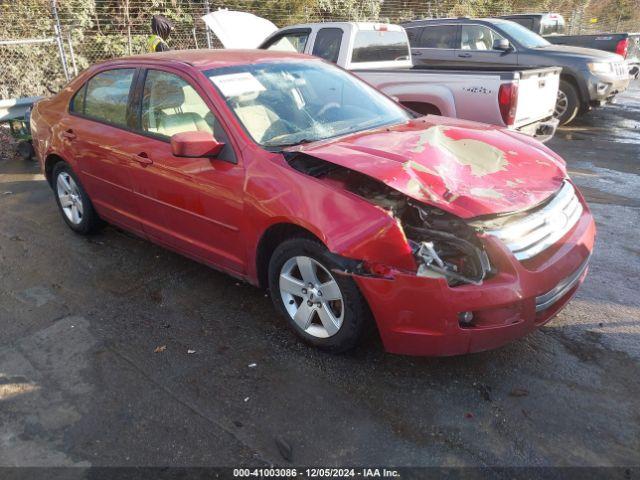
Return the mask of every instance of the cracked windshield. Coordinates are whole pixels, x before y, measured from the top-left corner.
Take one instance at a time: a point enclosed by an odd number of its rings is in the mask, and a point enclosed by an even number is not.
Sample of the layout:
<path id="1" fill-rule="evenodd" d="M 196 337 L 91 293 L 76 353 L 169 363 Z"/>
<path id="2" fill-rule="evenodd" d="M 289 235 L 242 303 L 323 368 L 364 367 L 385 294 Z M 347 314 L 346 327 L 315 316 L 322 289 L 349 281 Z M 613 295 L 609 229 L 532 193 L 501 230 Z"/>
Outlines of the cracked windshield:
<path id="1" fill-rule="evenodd" d="M 265 147 L 282 147 L 311 142 L 386 125 L 398 124 L 411 118 L 410 114 L 391 100 L 345 72 L 319 62 L 282 63 L 278 62 L 216 69 L 208 71 L 207 75 L 223 96 L 231 109 L 254 140 Z"/>

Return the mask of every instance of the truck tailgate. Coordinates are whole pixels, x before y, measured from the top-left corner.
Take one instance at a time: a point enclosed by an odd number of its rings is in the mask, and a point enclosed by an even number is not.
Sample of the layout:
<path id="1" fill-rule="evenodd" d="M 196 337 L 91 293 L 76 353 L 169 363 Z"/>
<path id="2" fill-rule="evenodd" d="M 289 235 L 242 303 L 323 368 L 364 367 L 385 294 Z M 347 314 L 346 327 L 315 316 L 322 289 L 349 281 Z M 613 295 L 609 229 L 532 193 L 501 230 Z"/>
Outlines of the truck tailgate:
<path id="1" fill-rule="evenodd" d="M 553 114 L 556 102 L 561 69 L 560 67 L 549 67 L 522 71 L 518 86 L 518 98 L 514 126 L 518 127 L 551 117 Z"/>

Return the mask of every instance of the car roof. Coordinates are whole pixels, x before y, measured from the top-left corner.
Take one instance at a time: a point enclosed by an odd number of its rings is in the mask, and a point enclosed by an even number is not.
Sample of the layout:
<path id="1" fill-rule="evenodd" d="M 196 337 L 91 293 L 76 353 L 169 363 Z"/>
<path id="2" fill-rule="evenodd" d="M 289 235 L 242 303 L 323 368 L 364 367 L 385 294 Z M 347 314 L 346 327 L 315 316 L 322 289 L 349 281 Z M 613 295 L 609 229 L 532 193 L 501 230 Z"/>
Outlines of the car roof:
<path id="1" fill-rule="evenodd" d="M 458 17 L 456 18 L 445 18 L 423 19 L 415 20 L 403 23 L 402 26 L 414 26 L 436 24 L 446 23 L 447 24 L 466 24 L 481 23 L 496 24 L 509 22 L 509 20 L 498 18 L 480 18 Z"/>
<path id="2" fill-rule="evenodd" d="M 116 58 L 102 63 L 102 65 L 129 63 L 155 63 L 168 65 L 173 64 L 186 64 L 204 70 L 212 68 L 286 60 L 308 60 L 317 59 L 311 56 L 292 52 L 286 52 L 252 49 L 241 50 L 225 49 L 193 49 L 191 50 L 175 50 Z"/>

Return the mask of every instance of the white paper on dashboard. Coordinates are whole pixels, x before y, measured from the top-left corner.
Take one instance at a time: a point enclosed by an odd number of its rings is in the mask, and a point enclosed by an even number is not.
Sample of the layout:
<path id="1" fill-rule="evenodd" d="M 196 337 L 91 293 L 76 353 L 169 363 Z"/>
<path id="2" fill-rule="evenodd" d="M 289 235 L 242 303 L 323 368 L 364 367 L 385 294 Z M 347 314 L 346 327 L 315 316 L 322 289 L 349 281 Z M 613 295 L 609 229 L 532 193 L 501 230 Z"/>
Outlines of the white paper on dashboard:
<path id="1" fill-rule="evenodd" d="M 211 81 L 218 87 L 223 95 L 227 97 L 234 97 L 246 94 L 265 91 L 266 89 L 256 77 L 249 72 L 242 72 L 232 74 L 218 75 L 210 77 Z"/>

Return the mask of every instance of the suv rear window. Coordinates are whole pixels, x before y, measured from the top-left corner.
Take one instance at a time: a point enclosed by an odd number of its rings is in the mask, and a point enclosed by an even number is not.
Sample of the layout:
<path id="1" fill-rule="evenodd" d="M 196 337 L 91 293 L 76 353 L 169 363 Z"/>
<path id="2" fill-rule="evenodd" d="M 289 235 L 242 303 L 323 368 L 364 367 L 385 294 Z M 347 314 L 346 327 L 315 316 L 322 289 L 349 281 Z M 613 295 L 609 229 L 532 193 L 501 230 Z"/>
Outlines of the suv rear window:
<path id="1" fill-rule="evenodd" d="M 409 53 L 407 38 L 403 31 L 387 31 L 366 30 L 357 32 L 355 38 L 351 62 L 394 61 L 404 60 L 408 59 Z"/>

